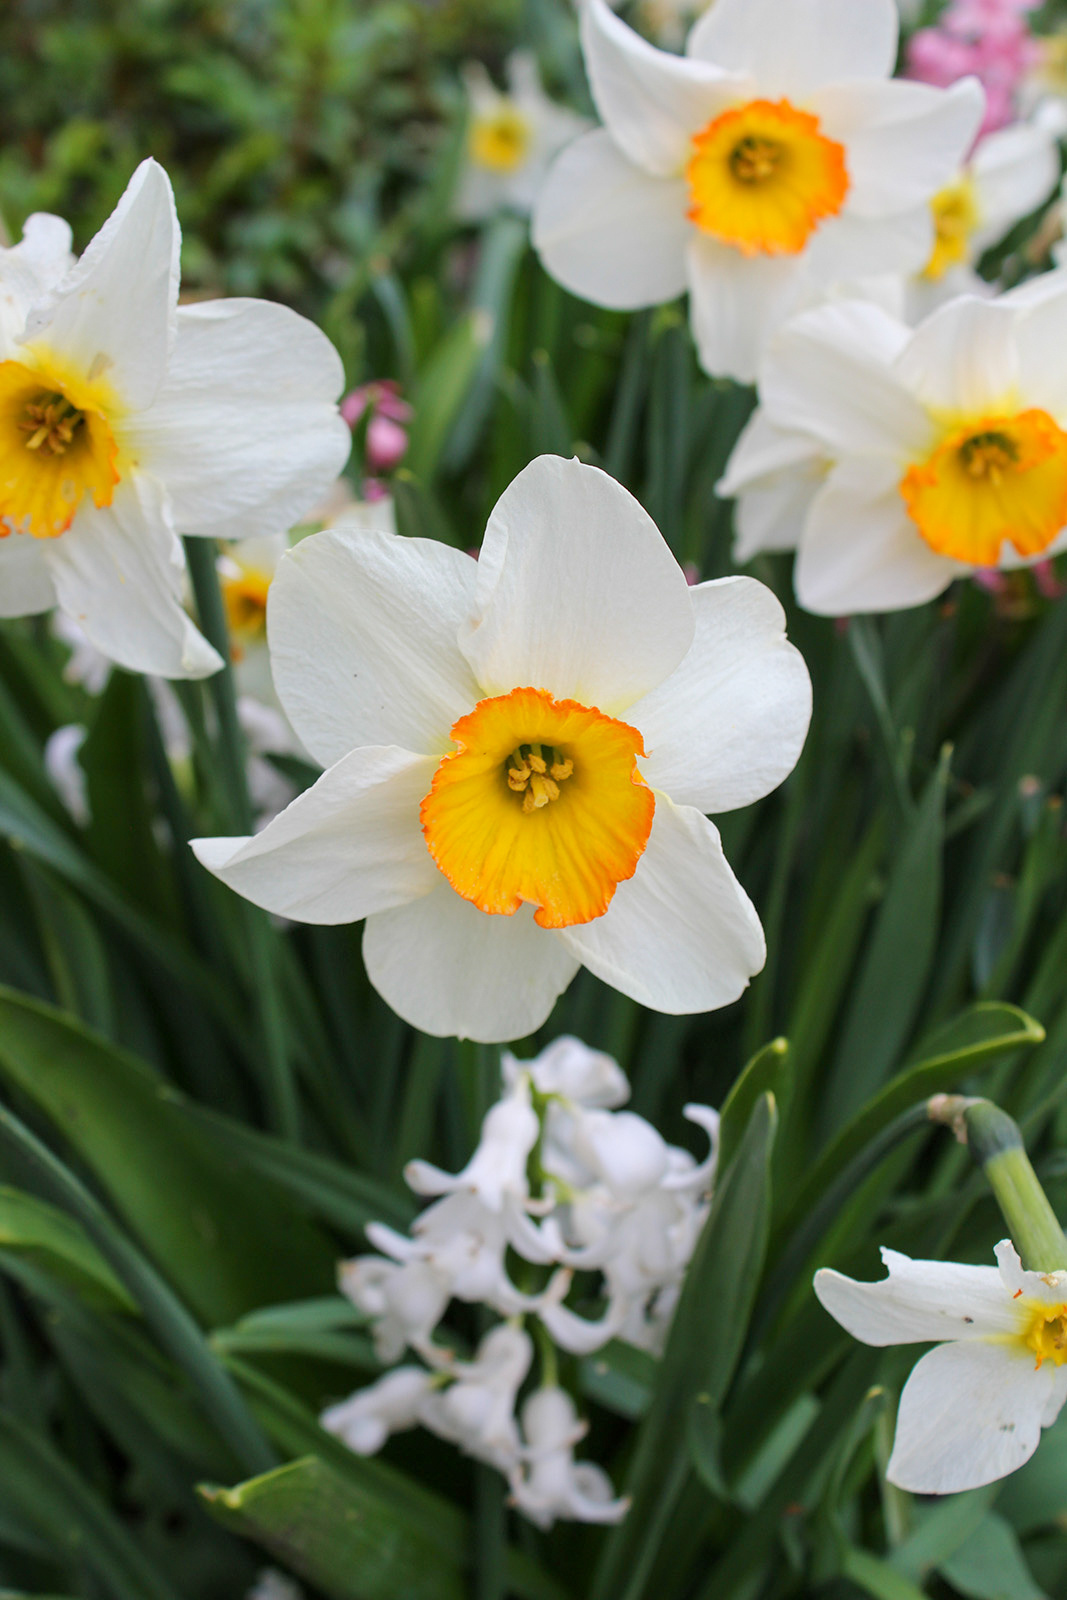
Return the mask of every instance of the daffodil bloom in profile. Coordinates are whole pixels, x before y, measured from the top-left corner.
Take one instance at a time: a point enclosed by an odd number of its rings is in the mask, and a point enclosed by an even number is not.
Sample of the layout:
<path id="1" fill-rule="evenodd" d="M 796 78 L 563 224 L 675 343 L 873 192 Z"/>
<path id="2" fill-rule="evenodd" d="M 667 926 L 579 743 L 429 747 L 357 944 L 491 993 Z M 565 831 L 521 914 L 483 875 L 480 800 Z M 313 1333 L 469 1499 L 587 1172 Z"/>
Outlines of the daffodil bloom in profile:
<path id="1" fill-rule="evenodd" d="M 526 214 L 531 210 L 551 161 L 560 149 L 588 127 L 587 120 L 549 97 L 544 91 L 535 57 L 527 51 L 514 51 L 506 61 L 507 92 L 497 89 L 481 63 L 469 62 L 463 70 L 468 104 L 466 151 L 456 202 L 458 215 L 466 221 L 480 221 L 505 208 Z"/>
<path id="2" fill-rule="evenodd" d="M 997 1268 L 913 1259 L 883 1248 L 887 1279 L 862 1284 L 827 1268 L 815 1274 L 815 1291 L 823 1306 L 852 1336 L 874 1346 L 937 1342 L 916 1364 L 903 1390 L 887 1478 L 899 1487 L 916 1493 L 943 1494 L 965 1491 L 998 1480 L 1022 1466 L 1036 1451 L 1042 1429 L 1054 1423 L 1067 1397 L 1067 1272 L 1026 1272 L 1010 1240 L 996 1245 Z"/>
<path id="3" fill-rule="evenodd" d="M 212 673 L 222 664 L 183 610 L 184 555 L 179 535 L 262 535 L 286 528 L 325 491 L 344 463 L 350 439 L 333 403 L 344 377 L 334 349 L 312 324 L 283 307 L 245 298 L 177 307 L 180 236 L 171 188 L 164 170 L 150 159 L 138 168 L 112 216 L 76 262 L 70 254 L 70 230 L 58 217 L 31 217 L 21 244 L 0 252 L 0 617 L 31 614 L 57 607 L 75 622 L 88 643 L 127 669 L 180 678 Z"/>
<path id="4" fill-rule="evenodd" d="M 893 0 L 717 0 L 692 29 L 684 58 L 654 49 L 612 14 L 601 0 L 584 0 L 581 37 L 591 89 L 605 127 L 580 138 L 561 154 L 548 177 L 534 217 L 534 242 L 549 273 L 568 289 L 599 305 L 629 310 L 670 301 L 688 289 L 691 325 L 705 369 L 751 382 L 768 335 L 790 313 L 819 299 L 831 284 L 883 273 L 917 271 L 930 257 L 934 234 L 929 202 L 957 173 L 982 117 L 983 93 L 972 79 L 946 90 L 891 80 L 899 25 Z"/>
<path id="5" fill-rule="evenodd" d="M 764 940 L 756 913 L 725 861 L 717 831 L 704 814 L 744 806 L 778 785 L 797 760 L 810 715 L 810 683 L 801 657 L 785 640 L 783 612 L 771 593 L 752 579 L 730 578 L 690 587 L 652 520 L 629 494 L 601 471 L 574 461 L 542 456 L 518 475 L 491 515 L 479 560 L 438 543 L 338 527 L 301 541 L 281 562 L 267 609 L 275 687 L 299 737 L 328 770 L 257 838 L 198 840 L 199 859 L 243 896 L 296 920 L 334 924 L 367 919 L 362 951 L 371 982 L 401 1016 L 427 1032 L 495 1041 L 521 1037 L 539 1027 L 581 964 L 642 1004 L 670 1013 L 701 1012 L 733 1001 L 764 962 Z"/>
<path id="6" fill-rule="evenodd" d="M 803 498 L 797 473 L 806 475 L 807 509 L 794 527 L 796 595 L 808 610 L 829 615 L 886 611 L 921 604 L 976 568 L 1015 567 L 1041 561 L 1067 546 L 1067 371 L 1060 356 L 1067 333 L 1067 273 L 1056 273 L 994 302 L 963 296 L 938 309 L 914 331 L 870 303 L 842 303 L 803 313 L 779 333 L 760 372 L 761 408 L 748 423 L 718 491 L 742 496 L 758 485 L 766 492 L 773 463 L 778 462 L 778 492 Z"/>
<path id="7" fill-rule="evenodd" d="M 915 323 L 947 300 L 962 293 L 993 293 L 973 269 L 985 251 L 1002 239 L 1013 226 L 1051 198 L 1060 176 L 1059 152 L 1055 134 L 1041 122 L 1018 123 L 990 134 L 981 140 L 967 163 L 930 201 L 935 231 L 934 245 L 928 260 L 909 286 L 907 321 Z"/>

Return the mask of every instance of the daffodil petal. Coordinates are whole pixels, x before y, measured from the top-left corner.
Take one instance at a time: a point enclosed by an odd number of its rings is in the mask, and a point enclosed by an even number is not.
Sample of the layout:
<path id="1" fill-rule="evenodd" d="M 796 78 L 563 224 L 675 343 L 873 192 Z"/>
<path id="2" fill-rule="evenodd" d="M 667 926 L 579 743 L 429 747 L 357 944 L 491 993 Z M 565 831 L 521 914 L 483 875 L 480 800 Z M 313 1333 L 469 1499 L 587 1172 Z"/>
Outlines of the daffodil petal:
<path id="1" fill-rule="evenodd" d="M 832 1269 L 821 1269 L 815 1276 L 815 1293 L 824 1307 L 853 1337 L 874 1346 L 963 1339 L 970 1340 L 1017 1334 L 1025 1319 L 1015 1310 L 997 1268 L 938 1261 L 915 1260 L 885 1247 L 880 1251 L 888 1276 L 874 1283 L 858 1282 Z"/>
<path id="2" fill-rule="evenodd" d="M 737 72 L 749 72 L 758 79 L 761 93 L 806 96 L 820 85 L 840 79 L 882 79 L 892 72 L 896 56 L 898 20 L 893 0 L 867 0 L 861 5 L 854 0 L 792 0 L 785 6 L 778 0 L 718 0 L 696 23 L 687 42 L 688 56 Z"/>
<path id="3" fill-rule="evenodd" d="M 908 515 L 899 491 L 899 466 L 870 457 L 855 456 L 836 466 L 812 502 L 799 548 L 795 572 L 796 592 L 802 606 L 820 615 L 846 616 L 854 612 L 879 612 L 922 604 L 936 596 L 969 568 L 936 553 L 922 538 Z"/>
<path id="4" fill-rule="evenodd" d="M 956 177 L 977 132 L 984 106 L 984 95 L 975 78 L 967 78 L 946 89 L 897 79 L 879 84 L 870 80 L 833 83 L 813 94 L 811 103 L 826 134 L 846 144 L 848 167 L 852 184 L 847 206 L 855 214 L 872 216 L 898 213 L 929 201 L 935 193 Z M 860 16 L 866 8 L 852 7 Z"/>
<path id="5" fill-rule="evenodd" d="M 418 822 L 418 804 L 431 783 L 435 760 L 394 747 L 364 747 L 343 757 L 253 838 L 200 838 L 192 846 L 200 862 L 240 895 L 271 912 L 315 924 L 350 923 L 432 892 L 439 875 L 426 849 Z"/>
<path id="6" fill-rule="evenodd" d="M 590 302 L 616 309 L 635 309 L 676 299 L 686 288 L 685 251 L 692 229 L 687 217 L 687 189 L 683 178 L 654 178 L 628 160 L 603 128 L 581 136 L 560 153 L 541 189 L 533 222 L 533 242 L 547 270 L 561 285 Z"/>
<path id="7" fill-rule="evenodd" d="M 162 167 L 149 158 L 137 168 L 117 207 L 75 265 L 29 317 L 24 337 L 24 345 L 58 351 L 89 379 L 104 378 L 128 408 L 148 407 L 159 389 L 174 342 L 178 287 L 180 234 L 170 182 Z"/>
<path id="8" fill-rule="evenodd" d="M 51 609 L 56 603 L 55 589 L 47 557 L 47 542 L 28 535 L 10 534 L 0 539 L 0 617 L 31 615 Z"/>
<path id="9" fill-rule="evenodd" d="M 499 1044 L 531 1033 L 546 1021 L 556 1000 L 577 972 L 580 960 L 564 946 L 558 934 L 536 927 L 532 907 L 524 906 L 512 916 L 489 916 L 456 894 L 442 876 L 437 887 L 424 898 L 368 918 L 363 941 L 364 961 L 370 981 L 390 1006 L 409 1023 L 434 1036 L 453 1036 Z"/>
<path id="10" fill-rule="evenodd" d="M 328 766 L 359 745 L 392 744 L 440 756 L 452 748 L 448 730 L 482 695 L 455 638 L 473 603 L 477 564 L 466 554 L 436 542 L 341 525 L 302 540 L 280 562 L 268 602 L 268 630 L 275 687 L 295 730 L 314 757 Z"/>
<path id="11" fill-rule="evenodd" d="M 691 134 L 753 88 L 745 77 L 725 72 L 723 68 L 656 49 L 617 17 L 602 0 L 587 0 L 581 11 L 581 39 L 590 86 L 596 106 L 613 140 L 632 162 L 649 174 L 676 176 L 686 164 Z"/>
<path id="12" fill-rule="evenodd" d="M 735 1001 L 764 962 L 766 953 L 762 929 L 754 908 L 726 862 L 717 830 L 698 810 L 676 806 L 663 794 L 657 794 L 655 816 L 649 841 L 634 877 L 619 886 L 606 914 L 596 921 L 563 931 L 559 936 L 578 959 L 600 978 L 639 1003 L 664 1013 L 679 1014 L 714 1009 Z"/>
<path id="13" fill-rule="evenodd" d="M 747 384 L 755 381 L 763 348 L 774 329 L 794 310 L 802 288 L 798 256 L 790 255 L 757 255 L 752 257 L 707 235 L 691 230 L 687 253 L 691 327 L 703 369 L 714 376 L 728 376 Z"/>
<path id="14" fill-rule="evenodd" d="M 598 469 L 554 456 L 542 456 L 525 468 L 502 495 L 491 514 L 478 564 L 474 614 L 460 634 L 460 645 L 486 695 L 508 693 L 518 685 L 530 685 L 615 716 L 665 679 L 685 656 L 694 635 L 692 606 L 684 575 L 649 515 L 624 488 Z"/>
<path id="15" fill-rule="evenodd" d="M 975 151 L 970 168 L 977 193 L 980 222 L 972 243 L 976 255 L 989 245 L 997 242 L 1010 226 L 1033 211 L 1050 196 L 1060 177 L 1059 143 L 1048 129 L 1031 123 L 1018 123 L 995 131 L 981 140 Z"/>
<path id="16" fill-rule="evenodd" d="M 1063 342 L 1067 337 L 1067 272 L 1048 275 L 1059 280 L 1053 291 L 1030 305 L 1024 305 L 1016 324 L 1020 389 L 1032 402 L 1048 409 L 1053 415 L 1062 416 L 1067 412 L 1067 365 L 1062 358 Z"/>
<path id="17" fill-rule="evenodd" d="M 1016 332 L 1020 314 L 1010 308 L 974 296 L 951 301 L 934 312 L 917 330 L 895 361 L 894 375 L 930 409 L 969 414 L 1021 409 L 1016 405 L 1005 406 L 1005 397 L 1015 393 L 1020 377 Z"/>
<path id="18" fill-rule="evenodd" d="M 1057 1386 L 1052 1362 L 1037 1368 L 1031 1351 L 1011 1344 L 957 1341 L 939 1346 L 922 1357 L 912 1372 L 901 1397 L 893 1452 L 887 1467 L 887 1478 L 898 1487 L 917 1493 L 943 1494 L 963 1492 L 997 1480 L 1015 1471 L 1033 1454 L 1040 1439 L 1042 1420 Z"/>
<path id="19" fill-rule="evenodd" d="M 342 469 L 350 449 L 351 433 L 333 403 L 344 385 L 342 364 L 330 341 L 310 322 L 287 308 L 262 301 L 237 299 L 196 304 L 178 309 L 176 343 L 165 382 L 153 405 L 128 432 L 143 466 L 167 483 L 176 524 L 182 532 L 237 539 L 287 530 L 325 496 Z"/>
<path id="20" fill-rule="evenodd" d="M 111 505 L 100 510 L 86 497 L 66 533 L 45 542 L 58 605 L 81 627 L 90 643 L 129 671 L 155 673 L 169 678 L 200 677 L 219 671 L 222 659 L 197 630 L 181 604 L 184 557 L 162 486 L 145 475 L 135 473 L 117 486 Z"/>
<path id="21" fill-rule="evenodd" d="M 800 315 L 778 334 L 761 374 L 761 398 L 770 419 L 779 427 L 798 430 L 823 442 L 833 457 L 859 451 L 879 454 L 893 462 L 925 455 L 935 441 L 935 431 L 923 407 L 891 369 L 891 363 L 908 344 L 909 328 L 872 303 L 855 301 L 827 305 Z"/>
<path id="22" fill-rule="evenodd" d="M 730 577 L 701 584 L 691 592 L 697 631 L 690 651 L 673 675 L 629 712 L 644 736 L 648 757 L 639 764 L 647 782 L 679 803 L 706 812 L 728 811 L 749 804 L 776 788 L 794 767 L 803 745 L 811 715 L 811 681 L 801 654 L 785 638 L 785 615 L 773 592 L 752 578 Z"/>
<path id="23" fill-rule="evenodd" d="M 847 210 L 825 222 L 812 238 L 805 256 L 804 269 L 806 281 L 814 287 L 829 282 L 875 278 L 896 272 L 918 272 L 930 257 L 934 238 L 934 225 L 929 203 L 883 216 L 869 217 Z"/>

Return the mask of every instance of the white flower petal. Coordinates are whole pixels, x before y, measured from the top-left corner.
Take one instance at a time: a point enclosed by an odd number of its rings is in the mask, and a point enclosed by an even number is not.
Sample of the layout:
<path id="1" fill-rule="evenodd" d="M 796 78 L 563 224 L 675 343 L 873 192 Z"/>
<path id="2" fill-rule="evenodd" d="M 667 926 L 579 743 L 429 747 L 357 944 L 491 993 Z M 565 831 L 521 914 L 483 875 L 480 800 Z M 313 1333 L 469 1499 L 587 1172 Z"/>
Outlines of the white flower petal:
<path id="1" fill-rule="evenodd" d="M 910 329 L 871 303 L 854 301 L 826 305 L 797 317 L 778 333 L 760 375 L 761 399 L 769 419 L 781 428 L 800 431 L 823 442 L 832 457 L 859 451 L 881 453 L 896 461 L 925 455 L 935 442 L 935 432 L 926 412 L 891 369 L 891 363 L 908 342 Z"/>
<path id="2" fill-rule="evenodd" d="M 1018 354 L 1020 390 L 1029 404 L 1041 406 L 1049 410 L 1062 426 L 1067 417 L 1067 363 L 1061 358 L 1067 338 L 1067 270 L 1048 275 L 1051 288 L 1040 298 L 1024 304 L 1015 326 L 1015 337 Z"/>
<path id="3" fill-rule="evenodd" d="M 895 362 L 894 374 L 923 404 L 933 410 L 969 413 L 993 410 L 1006 404 L 1016 409 L 1011 400 L 1019 382 L 1019 363 L 1016 336 L 1019 312 L 978 297 L 963 297 L 937 309 L 916 331 Z"/>
<path id="4" fill-rule="evenodd" d="M 976 134 L 984 108 L 984 93 L 974 78 L 966 78 L 947 90 L 906 81 L 836 83 L 818 91 L 811 103 L 824 134 L 845 144 L 850 186 L 846 209 L 858 215 L 875 216 L 902 212 L 930 200 L 937 191 L 955 179 Z"/>
<path id="5" fill-rule="evenodd" d="M 408 905 L 372 916 L 366 923 L 362 954 L 370 981 L 389 1005 L 405 1020 L 426 1033 L 498 1043 L 523 1037 L 544 1024 L 555 1002 L 578 970 L 579 962 L 557 935 L 535 925 L 533 907 L 523 905 L 512 917 L 486 915 L 456 894 L 443 877 L 432 893 Z"/>
<path id="6" fill-rule="evenodd" d="M 777 787 L 794 767 L 803 745 L 811 715 L 811 683 L 802 656 L 785 638 L 785 615 L 773 592 L 752 578 L 730 577 L 701 584 L 691 591 L 697 632 L 690 651 L 671 677 L 631 709 L 630 715 L 644 737 L 648 757 L 641 762 L 641 771 L 652 789 L 665 791 L 677 803 L 713 813 L 748 805 Z"/>
<path id="7" fill-rule="evenodd" d="M 181 605 L 184 554 L 172 524 L 165 493 L 154 479 L 136 474 L 117 485 L 111 506 L 99 510 L 87 495 L 67 532 L 48 541 L 48 559 L 59 605 L 81 628 L 89 642 L 126 669 L 170 678 L 207 676 L 222 667 L 221 658 L 200 634 Z"/>
<path id="8" fill-rule="evenodd" d="M 478 566 L 468 555 L 437 542 L 363 530 L 340 522 L 335 528 L 301 540 L 281 561 L 268 600 L 268 630 L 275 687 L 292 724 L 314 758 L 328 765 L 361 744 L 397 744 L 423 753 L 444 754 L 452 748 L 448 730 L 482 695 L 456 642 L 457 631 L 472 605 Z"/>
<path id="9" fill-rule="evenodd" d="M 889 1276 L 873 1283 L 858 1282 L 832 1269 L 822 1269 L 815 1274 L 814 1290 L 822 1305 L 853 1337 L 876 1347 L 917 1342 L 982 1339 L 1018 1333 L 1021 1320 L 996 1268 L 938 1261 L 915 1260 L 885 1247 L 880 1252 Z"/>
<path id="10" fill-rule="evenodd" d="M 435 760 L 394 747 L 360 748 L 343 757 L 253 838 L 221 838 L 193 840 L 193 848 L 200 862 L 243 897 L 273 913 L 316 924 L 350 923 L 433 891 L 439 874 L 426 848 L 419 823 L 419 805 L 431 785 Z"/>
<path id="11" fill-rule="evenodd" d="M 684 657 L 694 633 L 692 606 L 684 575 L 648 513 L 624 488 L 598 469 L 554 456 L 541 456 L 523 470 L 500 497 L 490 517 L 479 561 L 474 613 L 460 633 L 460 644 L 485 694 L 499 694 L 527 684 L 617 715 L 669 675 Z"/>
<path id="12" fill-rule="evenodd" d="M 911 520 L 898 490 L 899 468 L 861 455 L 836 466 L 812 503 L 800 545 L 795 571 L 795 588 L 801 605 L 817 614 L 843 617 L 855 612 L 876 612 L 915 606 L 932 599 L 969 568 L 937 554 L 925 542 Z"/>
<path id="13" fill-rule="evenodd" d="M 821 285 L 832 281 L 869 279 L 888 274 L 920 271 L 929 259 L 934 244 L 934 225 L 929 203 L 887 215 L 870 217 L 846 211 L 822 224 L 812 237 L 804 258 L 804 276 L 811 284 Z"/>
<path id="14" fill-rule="evenodd" d="M 804 465 L 813 456 L 822 454 L 809 435 L 799 431 L 780 428 L 769 417 L 764 407 L 757 406 L 741 431 L 721 478 L 715 487 L 717 496 L 725 499 L 737 496 L 762 479 Z"/>
<path id="15" fill-rule="evenodd" d="M 581 962 L 603 980 L 641 1004 L 670 1015 L 713 1010 L 739 998 L 751 976 L 762 968 L 766 954 L 762 928 L 753 906 L 725 860 L 717 829 L 694 808 L 674 806 L 665 794 L 657 794 L 652 832 L 633 879 L 620 883 L 606 913 L 595 921 L 564 930 L 560 937 Z"/>
<path id="16" fill-rule="evenodd" d="M 1060 177 L 1060 161 L 1057 141 L 1049 130 L 1035 124 L 1019 123 L 994 131 L 980 141 L 971 164 L 980 214 L 980 226 L 973 239 L 974 250 L 979 253 L 1000 238 L 1015 222 L 1028 215 L 1050 196 Z"/>
<path id="17" fill-rule="evenodd" d="M 11 533 L 0 539 L 0 617 L 15 617 L 34 614 L 51 609 L 57 603 L 46 548 L 49 541 L 34 538 L 30 535 Z"/>
<path id="18" fill-rule="evenodd" d="M 312 323 L 283 306 L 257 300 L 234 299 L 182 306 L 177 313 L 177 338 L 166 380 L 151 409 L 128 430 L 142 466 L 166 483 L 180 532 L 236 539 L 285 531 L 325 496 L 344 464 L 351 446 L 351 433 L 333 403 L 343 386 L 343 368 L 331 343 Z"/>
<path id="19" fill-rule="evenodd" d="M 586 0 L 581 9 L 581 39 L 592 95 L 602 119 L 616 144 L 638 167 L 651 174 L 674 177 L 682 170 L 690 154 L 690 137 L 740 98 L 750 98 L 755 87 L 718 67 L 658 50 L 622 22 L 601 0 Z"/>
<path id="20" fill-rule="evenodd" d="M 999 1272 L 1005 1292 L 1013 1299 L 1020 1295 L 1030 1302 L 1046 1305 L 1060 1306 L 1067 1302 L 1067 1271 L 1040 1272 L 1023 1268 L 1021 1259 L 1010 1240 L 1002 1240 L 995 1248 Z"/>
<path id="21" fill-rule="evenodd" d="M 693 229 L 687 217 L 687 191 L 683 178 L 655 178 L 631 163 L 605 130 L 595 130 L 577 139 L 558 157 L 541 189 L 533 222 L 533 242 L 548 273 L 571 292 L 595 304 L 618 309 L 635 309 L 676 299 L 686 288 L 685 249 Z"/>
<path id="22" fill-rule="evenodd" d="M 737 72 L 749 72 L 758 79 L 760 95 L 804 97 L 820 85 L 842 78 L 883 79 L 892 72 L 896 57 L 898 17 L 892 0 L 791 0 L 716 0 L 695 25 L 686 44 L 689 55 Z"/>
<path id="23" fill-rule="evenodd" d="M 760 552 L 795 550 L 801 540 L 811 506 L 825 479 L 826 463 L 813 456 L 805 468 L 783 473 L 777 478 L 756 485 L 742 495 L 735 508 L 734 519 L 736 534 L 733 550 L 735 564 L 744 565 Z"/>
<path id="24" fill-rule="evenodd" d="M 1031 1351 L 1004 1343 L 954 1342 L 929 1351 L 914 1368 L 901 1397 L 894 1448 L 886 1473 L 894 1485 L 916 1493 L 958 1493 L 993 1482 L 1017 1470 L 1034 1453 L 1040 1438 L 1042 1417 L 1052 1395 L 1055 1367 L 1048 1361 L 1037 1370 Z"/>
<path id="25" fill-rule="evenodd" d="M 150 404 L 163 380 L 174 339 L 179 272 L 180 234 L 170 182 L 162 167 L 149 158 L 139 165 L 117 207 L 76 264 L 30 316 L 23 339 L 29 347 L 44 346 L 92 378 L 105 377 L 127 407 L 140 410 Z"/>
<path id="26" fill-rule="evenodd" d="M 730 376 L 743 383 L 755 382 L 760 357 L 771 334 L 796 306 L 803 289 L 800 273 L 800 256 L 745 256 L 741 251 L 692 229 L 687 253 L 691 327 L 702 367 L 713 376 Z"/>

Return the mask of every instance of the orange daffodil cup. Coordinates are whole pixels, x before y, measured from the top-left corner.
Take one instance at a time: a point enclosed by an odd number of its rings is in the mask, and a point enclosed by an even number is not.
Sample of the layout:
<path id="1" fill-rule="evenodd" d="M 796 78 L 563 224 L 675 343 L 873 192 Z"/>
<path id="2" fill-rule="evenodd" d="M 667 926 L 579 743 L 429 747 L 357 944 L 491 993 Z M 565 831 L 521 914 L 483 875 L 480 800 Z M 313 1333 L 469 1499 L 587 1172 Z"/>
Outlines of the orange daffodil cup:
<path id="1" fill-rule="evenodd" d="M 318 924 L 366 920 L 363 953 L 370 980 L 396 1012 L 423 1031 L 493 1042 L 524 1036 L 538 1027 L 582 964 L 641 1004 L 672 1014 L 712 1009 L 736 999 L 765 958 L 759 917 L 725 861 L 717 831 L 704 814 L 744 806 L 777 787 L 798 759 L 810 716 L 810 682 L 802 659 L 784 637 L 784 616 L 774 596 L 754 579 L 728 578 L 690 587 L 652 520 L 624 489 L 593 466 L 543 456 L 520 473 L 493 509 L 479 559 L 437 543 L 339 526 L 301 541 L 281 562 L 268 601 L 268 633 L 276 689 L 299 737 L 327 771 L 257 837 L 197 840 L 199 859 L 237 892 L 275 913 Z"/>
<path id="2" fill-rule="evenodd" d="M 984 100 L 974 79 L 945 90 L 892 79 L 899 25 L 894 0 L 718 0 L 692 28 L 684 57 L 656 50 L 621 22 L 601 0 L 583 0 L 581 34 L 590 87 L 604 127 L 581 137 L 560 155 L 543 189 L 534 218 L 534 241 L 547 271 L 565 287 L 596 304 L 625 310 L 655 305 L 689 292 L 691 324 L 703 366 L 712 374 L 753 381 L 761 349 L 775 326 L 836 283 L 876 274 L 919 271 L 930 258 L 934 240 L 930 200 L 956 176 L 981 120 Z"/>
<path id="3" fill-rule="evenodd" d="M 923 604 L 975 568 L 1016 567 L 1049 557 L 1067 546 L 1067 369 L 1061 356 L 1067 340 L 1067 272 L 1060 271 L 995 302 L 962 296 L 936 311 L 915 332 L 874 305 L 855 300 L 806 312 L 778 334 L 760 371 L 761 403 L 735 449 L 718 492 L 740 497 L 741 558 L 760 548 L 798 547 L 794 581 L 801 605 L 816 613 L 880 612 Z"/>
<path id="4" fill-rule="evenodd" d="M 285 530 L 326 491 L 344 464 L 351 438 L 333 403 L 344 383 L 340 361 L 328 340 L 312 324 L 284 307 L 246 298 L 178 306 L 180 234 L 169 180 L 160 165 L 148 159 L 138 168 L 114 212 L 77 262 L 70 254 L 70 229 L 58 217 L 32 216 L 20 245 L 0 251 L 0 616 L 13 617 L 60 607 L 98 650 L 128 669 L 175 678 L 212 674 L 222 662 L 182 609 L 184 557 L 179 534 L 238 537 Z"/>

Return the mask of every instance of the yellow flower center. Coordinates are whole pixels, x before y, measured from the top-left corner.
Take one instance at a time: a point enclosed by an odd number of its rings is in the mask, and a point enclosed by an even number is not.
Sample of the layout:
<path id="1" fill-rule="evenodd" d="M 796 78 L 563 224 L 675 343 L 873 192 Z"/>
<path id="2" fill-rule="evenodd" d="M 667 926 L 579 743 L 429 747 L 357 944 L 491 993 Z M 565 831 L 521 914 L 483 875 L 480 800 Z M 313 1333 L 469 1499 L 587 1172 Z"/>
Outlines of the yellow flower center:
<path id="1" fill-rule="evenodd" d="M 952 431 L 924 462 L 911 466 L 899 484 L 901 495 L 923 539 L 938 553 L 975 566 L 996 566 L 1006 541 L 1022 556 L 1036 556 L 1048 547 L 1067 523 L 1067 435 L 1045 411 L 1036 408 L 1012 414 L 978 418 Z"/>
<path id="2" fill-rule="evenodd" d="M 839 213 L 850 188 L 843 145 L 820 133 L 818 117 L 795 108 L 786 98 L 775 102 L 760 99 L 723 113 L 692 137 L 692 153 L 686 169 L 690 195 L 689 218 L 703 231 L 749 255 L 799 254 L 820 222 Z"/>
<path id="3" fill-rule="evenodd" d="M 538 907 L 535 919 L 541 927 L 558 928 L 587 922 L 605 913 L 618 883 L 633 875 L 650 833 L 656 800 L 636 769 L 636 758 L 645 754 L 641 736 L 633 727 L 573 700 L 558 700 L 543 690 L 523 687 L 482 701 L 450 731 L 458 749 L 442 759 L 421 809 L 422 828 L 430 853 L 457 893 L 487 913 L 512 915 L 524 901 Z"/>
<path id="4" fill-rule="evenodd" d="M 921 275 L 930 280 L 939 280 L 949 268 L 966 262 L 969 258 L 971 238 L 980 221 L 975 185 L 969 176 L 964 176 L 935 195 L 930 203 L 935 229 L 935 240 L 932 253 Z"/>
<path id="5" fill-rule="evenodd" d="M 1062 1366 L 1067 1360 L 1067 1305 L 1049 1306 L 1033 1302 L 1030 1325 L 1023 1337 L 1025 1345 L 1035 1354 L 1037 1369 L 1046 1360 L 1052 1360 L 1056 1366 Z"/>
<path id="6" fill-rule="evenodd" d="M 469 134 L 469 153 L 473 162 L 494 172 L 512 172 L 520 166 L 526 158 L 530 143 L 530 128 L 527 120 L 511 103 L 503 102 L 493 113 L 473 117 Z"/>
<path id="7" fill-rule="evenodd" d="M 222 592 L 231 638 L 231 653 L 235 661 L 242 659 L 246 645 L 255 643 L 265 635 L 267 597 L 272 578 L 271 574 L 249 568 L 242 568 L 233 576 L 223 576 L 221 583 Z"/>
<path id="8" fill-rule="evenodd" d="M 67 530 L 86 492 L 98 507 L 110 505 L 120 475 L 116 468 L 117 448 L 107 417 L 96 403 L 96 395 L 79 393 L 77 382 L 61 381 L 49 372 L 9 360 L 0 365 L 0 537 L 14 531 L 41 538 L 54 537 Z"/>

